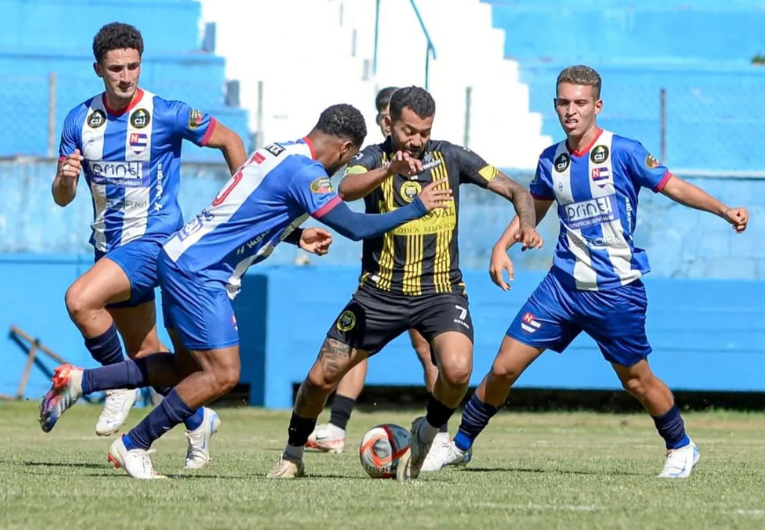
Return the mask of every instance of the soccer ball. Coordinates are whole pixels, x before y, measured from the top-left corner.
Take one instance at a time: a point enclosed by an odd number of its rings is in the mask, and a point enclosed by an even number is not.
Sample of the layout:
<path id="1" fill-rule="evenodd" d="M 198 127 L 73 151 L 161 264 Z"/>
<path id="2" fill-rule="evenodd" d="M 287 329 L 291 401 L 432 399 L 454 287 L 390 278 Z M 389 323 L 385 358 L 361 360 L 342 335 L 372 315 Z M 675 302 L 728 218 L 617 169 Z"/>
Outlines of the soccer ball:
<path id="1" fill-rule="evenodd" d="M 394 424 L 382 424 L 372 428 L 364 435 L 359 448 L 359 455 L 362 466 L 368 475 L 373 478 L 395 478 L 399 459 L 409 447 L 410 433 L 402 427 Z"/>

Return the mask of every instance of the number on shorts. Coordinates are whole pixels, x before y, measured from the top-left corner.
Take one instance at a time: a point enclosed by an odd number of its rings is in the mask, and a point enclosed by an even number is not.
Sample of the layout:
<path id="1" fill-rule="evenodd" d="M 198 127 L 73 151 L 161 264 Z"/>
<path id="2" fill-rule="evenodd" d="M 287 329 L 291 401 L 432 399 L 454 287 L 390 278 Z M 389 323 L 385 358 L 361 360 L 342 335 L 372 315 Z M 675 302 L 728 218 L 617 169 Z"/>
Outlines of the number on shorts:
<path id="1" fill-rule="evenodd" d="M 459 320 L 463 320 L 464 321 L 466 316 L 468 312 L 467 308 L 462 307 L 458 305 L 455 305 L 455 308 L 460 311 L 460 313 Z"/>

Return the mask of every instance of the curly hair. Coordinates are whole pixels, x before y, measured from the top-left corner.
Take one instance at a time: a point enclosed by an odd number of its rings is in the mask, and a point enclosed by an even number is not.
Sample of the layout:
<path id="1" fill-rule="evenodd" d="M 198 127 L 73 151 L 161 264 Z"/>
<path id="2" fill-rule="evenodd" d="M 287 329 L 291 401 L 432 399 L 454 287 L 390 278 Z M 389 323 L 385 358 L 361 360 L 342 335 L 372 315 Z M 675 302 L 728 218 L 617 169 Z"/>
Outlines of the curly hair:
<path id="1" fill-rule="evenodd" d="M 409 108 L 421 118 L 427 118 L 433 116 L 436 108 L 434 99 L 429 92 L 422 88 L 414 86 L 397 89 L 392 95 L 390 101 L 390 116 L 393 121 L 400 119 L 404 108 Z"/>
<path id="2" fill-rule="evenodd" d="M 318 121 L 314 129 L 335 137 L 351 140 L 355 146 L 360 147 L 363 143 L 367 133 L 366 123 L 363 116 L 360 111 L 351 105 L 347 104 L 338 104 L 329 107 L 322 112 Z"/>
<path id="3" fill-rule="evenodd" d="M 594 87 L 594 96 L 597 101 L 600 97 L 602 83 L 601 78 L 597 71 L 590 67 L 585 65 L 576 65 L 570 66 L 561 71 L 557 79 L 556 87 L 563 83 L 569 83 L 573 85 L 590 86 Z"/>
<path id="4" fill-rule="evenodd" d="M 96 61 L 100 63 L 105 57 L 108 52 L 117 49 L 136 49 L 141 57 L 144 49 L 143 40 L 140 31 L 132 25 L 117 22 L 113 22 L 102 27 L 93 39 L 93 53 Z"/>

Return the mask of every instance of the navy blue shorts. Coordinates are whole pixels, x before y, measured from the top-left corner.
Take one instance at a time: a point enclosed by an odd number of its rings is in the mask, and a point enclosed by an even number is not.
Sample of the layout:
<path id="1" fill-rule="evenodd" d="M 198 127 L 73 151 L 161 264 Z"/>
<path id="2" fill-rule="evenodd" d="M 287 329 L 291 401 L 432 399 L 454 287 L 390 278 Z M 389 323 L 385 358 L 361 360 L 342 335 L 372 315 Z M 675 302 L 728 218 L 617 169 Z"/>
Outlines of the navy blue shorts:
<path id="1" fill-rule="evenodd" d="M 531 347 L 551 349 L 560 353 L 583 331 L 596 341 L 604 358 L 611 363 L 630 367 L 643 359 L 653 351 L 648 342 L 645 329 L 647 306 L 647 299 L 644 283 L 638 280 L 614 289 L 599 291 L 574 290 L 563 286 L 552 274 L 548 274 L 522 308 L 508 329 L 506 335 Z"/>
<path id="2" fill-rule="evenodd" d="M 239 344 L 238 328 L 232 305 L 225 286 L 218 282 L 207 282 L 203 279 L 189 275 L 178 269 L 163 251 L 158 258 L 159 281 L 162 294 L 162 305 L 165 327 L 169 329 L 174 329 L 184 347 L 190 350 L 204 351 L 229 347 Z"/>
<path id="3" fill-rule="evenodd" d="M 95 261 L 106 258 L 115 263 L 123 270 L 130 282 L 130 299 L 122 302 L 107 305 L 108 308 L 134 307 L 155 300 L 155 289 L 158 285 L 157 266 L 157 258 L 163 244 L 155 240 L 138 239 L 116 248 L 106 253 L 95 251 Z"/>

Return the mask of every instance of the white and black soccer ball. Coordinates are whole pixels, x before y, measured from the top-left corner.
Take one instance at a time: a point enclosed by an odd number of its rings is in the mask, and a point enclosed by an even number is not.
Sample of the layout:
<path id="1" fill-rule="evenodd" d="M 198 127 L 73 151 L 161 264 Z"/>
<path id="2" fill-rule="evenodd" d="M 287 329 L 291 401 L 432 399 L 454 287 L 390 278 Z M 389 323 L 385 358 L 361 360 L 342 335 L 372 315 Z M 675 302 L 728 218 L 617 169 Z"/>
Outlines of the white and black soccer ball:
<path id="1" fill-rule="evenodd" d="M 393 424 L 382 424 L 372 428 L 364 435 L 359 448 L 359 455 L 362 466 L 368 475 L 373 478 L 395 478 L 398 463 L 400 458 L 408 448 L 410 439 L 409 431 L 400 426 Z"/>

